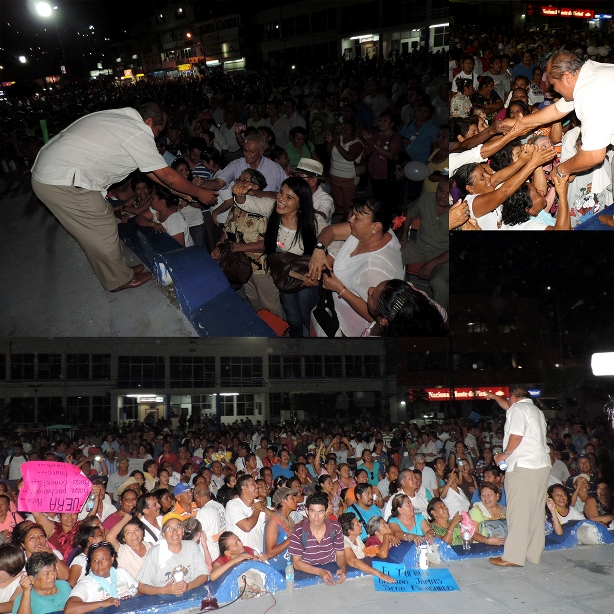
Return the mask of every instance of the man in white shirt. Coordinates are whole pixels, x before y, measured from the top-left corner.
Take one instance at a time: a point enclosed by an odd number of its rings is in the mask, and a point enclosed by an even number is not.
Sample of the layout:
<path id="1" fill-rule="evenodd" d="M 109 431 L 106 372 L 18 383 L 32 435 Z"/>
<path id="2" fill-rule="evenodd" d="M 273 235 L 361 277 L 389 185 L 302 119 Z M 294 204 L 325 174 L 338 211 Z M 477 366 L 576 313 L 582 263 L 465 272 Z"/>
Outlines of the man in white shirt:
<path id="1" fill-rule="evenodd" d="M 258 487 L 252 476 L 244 475 L 237 480 L 236 488 L 240 495 L 226 504 L 226 530 L 231 531 L 237 535 L 244 545 L 249 547 L 258 552 L 262 552 L 265 521 L 267 516 L 271 516 L 275 513 L 267 507 L 264 503 L 256 500 L 258 496 Z"/>
<path id="2" fill-rule="evenodd" d="M 323 177 L 324 168 L 322 163 L 310 158 L 301 158 L 296 169 L 291 175 L 300 177 L 306 180 L 310 187 L 312 195 L 314 211 L 317 214 L 322 216 L 328 225 L 330 225 L 334 211 L 335 205 L 332 197 L 322 189 L 321 184 Z"/>
<path id="3" fill-rule="evenodd" d="M 219 537 L 226 529 L 225 508 L 219 503 L 211 498 L 210 490 L 204 485 L 201 484 L 194 489 L 194 500 L 199 509 L 196 514 L 196 518 L 200 521 L 201 525 L 206 536 L 207 545 L 212 561 L 219 557 L 219 547 L 218 543 Z M 263 549 L 261 544 L 260 549 Z"/>
<path id="4" fill-rule="evenodd" d="M 283 116 L 289 121 L 290 125 L 290 129 L 299 126 L 306 130 L 306 120 L 297 112 L 296 108 L 296 104 L 293 98 L 289 97 L 284 99 L 283 110 Z"/>
<path id="5" fill-rule="evenodd" d="M 225 121 L 218 127 L 228 146 L 228 151 L 226 154 L 225 158 L 227 162 L 241 157 L 242 153 L 242 147 L 237 138 L 237 128 L 238 124 L 235 121 L 235 113 L 229 110 L 225 112 Z"/>
<path id="6" fill-rule="evenodd" d="M 592 169 L 604 162 L 608 146 L 614 144 L 614 114 L 610 108 L 614 98 L 614 65 L 597 63 L 590 60 L 584 63 L 576 55 L 569 51 L 562 50 L 553 53 L 548 61 L 547 68 L 549 81 L 563 98 L 553 105 L 549 105 L 533 114 L 522 118 L 522 122 L 529 131 L 541 125 L 558 121 L 574 110 L 581 123 L 582 145 L 575 155 L 556 167 L 556 173 L 561 177 Z M 599 220 L 614 227 L 612 216 L 601 215 Z M 511 120 L 506 120 L 506 124 L 511 124 Z"/>
<path id="7" fill-rule="evenodd" d="M 412 469 L 405 469 L 400 472 L 398 480 L 401 487 L 402 492 L 409 497 L 416 512 L 421 514 L 427 517 L 427 512 L 428 500 L 419 492 L 421 483 Z M 388 501 L 385 506 L 383 516 L 387 522 L 391 513 L 393 496 Z"/>
<path id="8" fill-rule="evenodd" d="M 524 566 L 526 560 L 535 564 L 539 564 L 545 543 L 545 534 L 543 528 L 547 486 L 551 467 L 546 440 L 547 427 L 544 415 L 532 401 L 527 390 L 515 386 L 511 391 L 509 400 L 490 393 L 486 395 L 497 402 L 506 412 L 506 420 L 504 430 L 503 452 L 494 456 L 495 464 L 506 460 L 507 466 L 505 480 L 507 503 L 508 536 L 505 542 L 503 557 L 489 558 L 492 564 L 503 567 Z"/>
<path id="9" fill-rule="evenodd" d="M 424 454 L 419 453 L 414 456 L 414 469 L 420 470 L 422 475 L 422 485 L 432 493 L 438 488 L 437 478 L 434 470 L 426 465 L 426 460 Z"/>
<path id="10" fill-rule="evenodd" d="M 550 475 L 556 479 L 557 483 L 565 484 L 570 476 L 569 470 L 567 466 L 560 458 L 560 452 L 556 450 L 555 446 L 552 444 L 548 444 L 549 452 L 549 456 L 551 464 Z"/>
<path id="11" fill-rule="evenodd" d="M 132 172 L 139 169 L 154 181 L 191 196 L 207 205 L 216 198 L 210 191 L 197 187 L 169 166 L 157 150 L 155 140 L 166 125 L 166 117 L 160 106 L 147 102 L 138 109 L 126 108 L 101 111 L 80 118 L 48 142 L 39 152 L 32 169 L 32 188 L 36 195 L 79 243 L 104 289 L 114 291 L 138 287 L 151 279 L 152 273 L 143 271 L 143 264 L 128 268 L 120 243 L 114 210 L 104 197 L 109 186 L 124 179 Z"/>
<path id="12" fill-rule="evenodd" d="M 264 125 L 272 130 L 275 136 L 276 142 L 277 145 L 283 148 L 289 143 L 289 133 L 292 127 L 289 120 L 284 115 L 280 115 L 280 104 L 275 100 L 267 102 L 267 111 L 268 117 L 265 121 Z"/>
<path id="13" fill-rule="evenodd" d="M 21 466 L 28 460 L 24 453 L 22 442 L 16 442 L 13 447 L 12 454 L 7 457 L 4 466 L 3 477 L 11 482 L 12 486 L 16 486 L 18 480 L 22 477 L 21 470 Z"/>

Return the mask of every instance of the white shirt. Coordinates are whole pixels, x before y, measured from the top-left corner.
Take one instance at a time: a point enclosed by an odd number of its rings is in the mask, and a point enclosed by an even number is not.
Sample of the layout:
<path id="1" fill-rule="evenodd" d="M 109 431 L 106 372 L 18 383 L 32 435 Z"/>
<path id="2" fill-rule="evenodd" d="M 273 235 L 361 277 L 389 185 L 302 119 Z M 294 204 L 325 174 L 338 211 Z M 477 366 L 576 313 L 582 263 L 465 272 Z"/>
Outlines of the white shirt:
<path id="1" fill-rule="evenodd" d="M 213 500 L 211 500 L 197 511 L 196 517 L 200 522 L 206 537 L 208 550 L 213 561 L 219 557 L 219 547 L 218 543 L 219 535 L 226 530 L 226 514 L 224 506 Z"/>
<path id="2" fill-rule="evenodd" d="M 83 602 L 88 603 L 103 601 L 111 597 L 89 574 L 81 578 L 72 590 L 69 597 L 79 597 Z M 122 568 L 117 567 L 117 588 L 120 599 L 135 596 L 138 589 L 138 583 L 135 579 L 129 572 Z"/>
<path id="3" fill-rule="evenodd" d="M 138 112 L 132 108 L 123 108 L 93 113 L 80 118 L 49 141 L 40 151 L 32 168 L 32 176 L 39 182 L 50 185 L 72 186 L 103 192 L 111 185 L 125 179 L 129 174 L 138 169 L 145 173 L 168 167 L 167 163 L 157 150 L 152 130 L 143 120 Z"/>
<path id="4" fill-rule="evenodd" d="M 323 213 L 327 225 L 331 225 L 332 216 L 334 212 L 335 205 L 332 197 L 323 190 L 321 186 L 318 186 L 318 188 L 312 196 L 314 210 Z"/>
<path id="5" fill-rule="evenodd" d="M 166 220 L 162 222 L 158 219 L 157 213 L 153 208 L 149 208 L 153 215 L 153 221 L 156 222 L 161 223 L 171 237 L 172 236 L 183 233 L 185 248 L 194 245 L 193 240 L 189 232 L 189 227 L 184 217 L 182 216 L 180 211 L 177 211 L 169 216 Z"/>
<path id="6" fill-rule="evenodd" d="M 227 144 L 230 152 L 235 152 L 239 150 L 240 146 L 237 140 L 236 135 L 235 129 L 236 123 L 233 123 L 229 129 L 225 123 L 221 123 L 220 130 Z"/>
<path id="7" fill-rule="evenodd" d="M 226 506 L 226 530 L 231 531 L 237 535 L 244 545 L 250 547 L 258 552 L 262 552 L 264 531 L 266 516 L 265 512 L 260 513 L 257 523 L 249 532 L 245 532 L 236 526 L 237 523 L 244 519 L 251 517 L 253 513 L 251 507 L 246 505 L 240 498 L 235 498 L 228 502 Z"/>
<path id="8" fill-rule="evenodd" d="M 470 216 L 471 219 L 476 219 L 479 225 L 482 230 L 498 230 L 502 215 L 502 204 L 492 211 L 478 218 L 475 215 L 473 211 L 473 200 L 480 195 L 474 194 L 468 194 L 464 199 L 469 206 Z"/>
<path id="9" fill-rule="evenodd" d="M 9 466 L 9 470 L 8 477 L 9 480 L 17 480 L 21 479 L 22 475 L 21 471 L 21 467 L 27 460 L 25 456 L 14 456 L 10 455 L 6 457 L 5 466 Z"/>
<path id="10" fill-rule="evenodd" d="M 284 116 L 279 116 L 274 125 L 272 124 L 270 118 L 267 118 L 264 125 L 272 130 L 275 136 L 276 144 L 282 148 L 286 146 L 290 140 L 289 135 L 292 126 L 289 120 Z"/>
<path id="11" fill-rule="evenodd" d="M 400 243 L 394 234 L 390 232 L 391 239 L 385 246 L 376 251 L 351 256 L 358 245 L 358 239 L 351 235 L 344 243 L 334 261 L 334 271 L 339 280 L 346 286 L 347 290 L 359 296 L 366 302 L 369 288 L 376 286 L 382 281 L 392 279 L 404 279 L 404 271 L 401 259 Z M 360 337 L 363 331 L 371 324 L 361 316 L 345 301 L 343 295 L 340 299 L 334 292 L 333 297 L 341 331 L 348 337 Z"/>
<path id="12" fill-rule="evenodd" d="M 414 497 L 409 497 L 415 509 L 416 513 L 420 513 L 427 518 L 426 509 L 427 511 L 428 501 L 425 496 L 418 491 Z M 390 518 L 393 499 L 394 499 L 394 495 L 391 495 L 390 499 L 389 499 L 384 508 L 383 517 L 387 522 Z M 399 491 L 397 494 L 401 493 L 403 491 Z"/>
<path id="13" fill-rule="evenodd" d="M 614 97 L 614 64 L 602 64 L 589 60 L 582 67 L 574 89 L 574 100 L 569 102 L 561 98 L 556 104 L 557 110 L 570 113 L 573 109 L 582 123 L 582 149 L 586 151 L 592 151 L 604 148 L 614 143 L 614 115 L 611 108 Z"/>
<path id="14" fill-rule="evenodd" d="M 143 541 L 148 543 L 153 544 L 157 543 L 161 538 L 161 529 L 156 527 L 150 523 L 143 517 L 140 518 L 142 523 L 146 526 L 148 530 L 145 530 L 144 533 Z M 157 518 L 157 522 L 161 528 L 162 523 L 162 518 L 164 517 L 160 514 Z"/>
<path id="15" fill-rule="evenodd" d="M 507 459 L 507 472 L 513 472 L 516 466 L 522 468 L 537 469 L 551 466 L 547 446 L 545 441 L 547 429 L 543 412 L 535 405 L 531 399 L 523 399 L 510 406 L 506 413 L 503 448 L 505 452 L 509 442 L 510 434 L 522 436 L 520 444 Z"/>
<path id="16" fill-rule="evenodd" d="M 481 157 L 481 151 L 482 145 L 479 145 L 467 151 L 459 152 L 451 152 L 449 158 L 449 173 L 451 177 L 462 165 L 472 163 L 481 163 L 486 162 L 486 159 Z"/>
<path id="17" fill-rule="evenodd" d="M 422 469 L 422 486 L 427 489 L 432 493 L 438 488 L 438 484 L 436 475 L 433 469 L 427 466 Z"/>
<path id="18" fill-rule="evenodd" d="M 550 472 L 550 474 L 564 484 L 570 476 L 570 473 L 565 463 L 560 460 L 556 459 L 552 466 Z"/>
<path id="19" fill-rule="evenodd" d="M 451 488 L 449 488 L 445 498 L 443 500 L 449 511 L 449 517 L 453 518 L 456 513 L 464 511 L 468 512 L 471 504 L 462 490 L 463 489 L 458 488 L 458 493 Z"/>
<path id="20" fill-rule="evenodd" d="M 244 471 L 246 470 L 244 457 L 238 457 L 235 462 L 236 470 L 239 471 Z M 262 460 L 257 454 L 256 456 L 256 468 L 259 470 L 263 468 L 264 466 L 262 462 Z"/>
<path id="21" fill-rule="evenodd" d="M 544 230 L 549 227 L 552 227 L 539 220 L 535 218 L 532 218 L 524 222 L 514 225 L 509 225 L 502 223 L 500 230 Z"/>

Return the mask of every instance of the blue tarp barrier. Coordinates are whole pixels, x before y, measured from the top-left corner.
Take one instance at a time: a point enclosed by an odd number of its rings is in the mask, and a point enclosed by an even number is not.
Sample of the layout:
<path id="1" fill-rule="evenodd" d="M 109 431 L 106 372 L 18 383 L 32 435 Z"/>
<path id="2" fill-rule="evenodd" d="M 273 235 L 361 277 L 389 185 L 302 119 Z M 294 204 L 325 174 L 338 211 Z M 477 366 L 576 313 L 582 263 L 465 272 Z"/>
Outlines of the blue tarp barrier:
<path id="1" fill-rule="evenodd" d="M 255 314 L 247 302 L 241 299 L 232 289 L 223 273 L 215 261 L 205 249 L 195 246 L 185 248 L 166 233 L 156 233 L 152 228 L 138 226 L 134 221 L 119 225 L 119 235 L 122 240 L 152 272 L 156 279 L 163 285 L 173 284 L 180 309 L 191 322 L 199 336 L 232 337 L 276 337 L 275 332 Z"/>
<path id="2" fill-rule="evenodd" d="M 124 601 L 118 608 L 112 607 L 96 610 L 100 614 L 174 614 L 179 611 L 200 607 L 202 600 L 210 594 L 216 597 L 220 606 L 237 599 L 243 585 L 242 576 L 247 570 L 256 570 L 265 575 L 264 590 L 273 593 L 285 591 L 285 574 L 271 565 L 257 561 L 245 561 L 232 568 L 216 581 L 189 592 L 186 596 L 180 599 L 172 595 L 154 596 L 141 596 Z M 564 527 L 564 534 L 560 536 L 553 534 L 546 536 L 546 551 L 571 548 L 583 544 L 614 544 L 614 536 L 601 524 L 585 520 L 567 523 Z M 441 562 L 448 562 L 471 558 L 480 558 L 501 556 L 504 548 L 473 543 L 469 551 L 464 551 L 462 546 L 451 547 L 440 539 L 436 539 Z M 386 559 L 372 559 L 404 565 L 408 568 L 418 568 L 418 550 L 414 543 L 404 543 L 390 549 L 390 556 Z M 324 583 L 319 577 L 295 570 L 295 589 Z M 361 571 L 348 567 L 347 574 L 348 579 L 366 575 Z M 338 569 L 335 562 L 322 566 L 334 575 Z"/>

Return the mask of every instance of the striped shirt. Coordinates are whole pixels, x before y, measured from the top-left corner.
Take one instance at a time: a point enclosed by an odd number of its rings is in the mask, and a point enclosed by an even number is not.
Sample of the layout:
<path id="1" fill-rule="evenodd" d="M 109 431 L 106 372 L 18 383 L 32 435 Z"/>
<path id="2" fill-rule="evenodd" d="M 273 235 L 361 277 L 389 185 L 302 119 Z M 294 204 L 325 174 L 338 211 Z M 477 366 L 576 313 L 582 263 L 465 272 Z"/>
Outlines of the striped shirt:
<path id="1" fill-rule="evenodd" d="M 311 531 L 311 524 L 307 519 L 299 525 L 295 526 L 292 532 L 290 544 L 288 551 L 291 556 L 299 556 L 306 563 L 312 565 L 322 565 L 336 561 L 336 552 L 343 552 L 344 548 L 344 543 L 342 530 L 340 524 L 332 521 L 327 518 L 325 521 L 326 530 L 324 536 L 320 542 L 318 542 Z M 303 530 L 307 532 L 308 538 L 304 550 L 302 544 L 302 536 Z M 334 531 L 334 540 L 330 537 Z"/>

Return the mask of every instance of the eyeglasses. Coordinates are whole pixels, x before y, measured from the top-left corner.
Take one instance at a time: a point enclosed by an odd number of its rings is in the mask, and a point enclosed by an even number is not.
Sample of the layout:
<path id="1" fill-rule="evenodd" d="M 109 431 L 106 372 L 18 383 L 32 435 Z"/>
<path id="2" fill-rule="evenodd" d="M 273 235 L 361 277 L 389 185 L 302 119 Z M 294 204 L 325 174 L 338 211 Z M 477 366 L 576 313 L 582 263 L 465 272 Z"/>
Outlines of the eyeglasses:
<path id="1" fill-rule="evenodd" d="M 175 526 L 166 527 L 166 528 L 162 530 L 166 533 L 183 531 L 184 527 L 181 525 L 173 525 Z"/>

